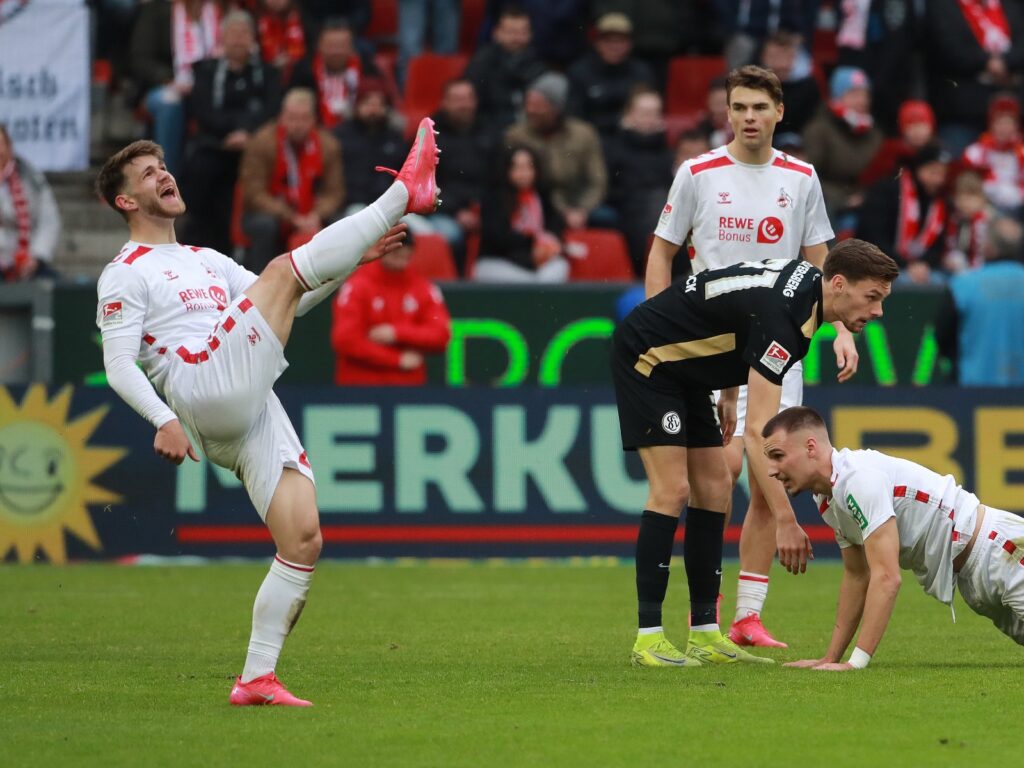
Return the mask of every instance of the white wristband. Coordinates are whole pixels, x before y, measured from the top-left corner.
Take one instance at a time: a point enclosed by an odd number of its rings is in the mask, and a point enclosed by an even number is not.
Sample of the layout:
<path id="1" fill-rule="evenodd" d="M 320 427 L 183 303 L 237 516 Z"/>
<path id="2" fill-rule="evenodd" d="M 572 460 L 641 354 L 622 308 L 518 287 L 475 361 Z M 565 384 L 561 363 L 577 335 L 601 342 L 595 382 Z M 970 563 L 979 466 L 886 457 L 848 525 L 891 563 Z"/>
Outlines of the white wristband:
<path id="1" fill-rule="evenodd" d="M 858 647 L 855 647 L 848 661 L 851 666 L 856 669 L 862 669 L 868 666 L 872 656 Z"/>

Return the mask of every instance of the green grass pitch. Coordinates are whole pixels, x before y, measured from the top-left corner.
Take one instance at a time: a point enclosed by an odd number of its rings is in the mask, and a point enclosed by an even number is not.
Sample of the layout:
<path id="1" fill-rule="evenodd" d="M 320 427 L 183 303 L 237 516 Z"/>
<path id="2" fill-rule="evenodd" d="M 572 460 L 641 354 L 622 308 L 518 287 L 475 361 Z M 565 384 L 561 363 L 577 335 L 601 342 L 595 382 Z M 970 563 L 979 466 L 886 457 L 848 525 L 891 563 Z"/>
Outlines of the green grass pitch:
<path id="1" fill-rule="evenodd" d="M 265 565 L 218 565 L 191 567 L 0 567 L 0 764 L 7 766 L 488 766 L 918 766 L 959 765 L 1017 755 L 1021 740 L 1021 649 L 959 601 L 955 626 L 946 607 L 925 596 L 908 573 L 887 635 L 871 667 L 861 672 L 833 674 L 740 665 L 690 670 L 635 670 L 627 662 L 634 634 L 634 581 L 630 566 L 575 567 L 531 563 L 382 566 L 326 563 L 319 566 L 307 609 L 288 643 L 278 673 L 294 692 L 315 701 L 314 709 L 232 708 L 226 703 L 232 679 L 242 668 L 253 602 Z M 773 572 L 767 624 L 792 647 L 769 654 L 781 661 L 821 655 L 831 632 L 840 565 L 818 561 L 805 577 Z M 686 588 L 678 559 L 665 612 L 669 637 L 685 641 Z M 726 570 L 724 615 L 730 615 L 735 570 Z"/>

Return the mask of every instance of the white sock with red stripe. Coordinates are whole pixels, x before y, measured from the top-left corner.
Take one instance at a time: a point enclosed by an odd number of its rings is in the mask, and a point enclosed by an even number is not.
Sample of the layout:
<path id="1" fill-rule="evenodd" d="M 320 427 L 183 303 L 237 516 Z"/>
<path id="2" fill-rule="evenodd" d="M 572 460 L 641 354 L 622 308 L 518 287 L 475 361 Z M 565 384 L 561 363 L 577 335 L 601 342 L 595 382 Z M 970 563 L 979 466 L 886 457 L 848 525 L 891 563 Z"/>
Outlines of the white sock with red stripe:
<path id="1" fill-rule="evenodd" d="M 741 570 L 738 578 L 737 597 L 735 621 L 739 621 L 752 614 L 760 616 L 767 596 L 769 579 L 768 575 L 749 572 Z"/>
<path id="2" fill-rule="evenodd" d="M 314 567 L 287 562 L 277 554 L 258 593 L 254 604 L 252 630 L 246 661 L 241 678 L 243 683 L 274 671 L 284 641 L 301 614 L 314 572 Z"/>
<path id="3" fill-rule="evenodd" d="M 360 259 L 367 249 L 383 236 L 404 215 L 408 201 L 408 191 L 403 183 L 395 182 L 384 194 L 369 206 L 324 228 L 307 243 L 291 252 L 292 269 L 299 281 L 307 290 L 313 290 L 332 280 L 346 278 L 358 265 Z"/>

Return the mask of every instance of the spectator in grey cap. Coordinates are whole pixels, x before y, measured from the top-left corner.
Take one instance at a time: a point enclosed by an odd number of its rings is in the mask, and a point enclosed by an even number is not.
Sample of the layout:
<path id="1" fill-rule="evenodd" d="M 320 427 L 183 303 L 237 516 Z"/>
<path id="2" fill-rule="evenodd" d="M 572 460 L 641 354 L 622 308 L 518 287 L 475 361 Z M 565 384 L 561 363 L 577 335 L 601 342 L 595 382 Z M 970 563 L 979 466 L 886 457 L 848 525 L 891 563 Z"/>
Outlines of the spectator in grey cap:
<path id="1" fill-rule="evenodd" d="M 546 72 L 528 86 L 525 98 L 525 118 L 507 129 L 504 140 L 507 146 L 527 146 L 539 156 L 551 186 L 552 202 L 570 229 L 585 227 L 591 214 L 604 200 L 607 189 L 607 172 L 598 133 L 591 124 L 565 114 L 569 88 L 568 78 L 558 72 Z"/>

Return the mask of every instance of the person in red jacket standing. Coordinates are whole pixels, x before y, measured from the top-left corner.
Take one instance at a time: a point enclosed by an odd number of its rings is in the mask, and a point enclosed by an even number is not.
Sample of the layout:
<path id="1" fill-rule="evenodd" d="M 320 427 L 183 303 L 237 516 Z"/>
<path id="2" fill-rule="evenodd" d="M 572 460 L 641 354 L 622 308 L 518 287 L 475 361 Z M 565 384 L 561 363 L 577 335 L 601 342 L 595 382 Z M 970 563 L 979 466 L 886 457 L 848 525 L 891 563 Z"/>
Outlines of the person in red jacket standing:
<path id="1" fill-rule="evenodd" d="M 444 352 L 450 337 L 450 317 L 440 291 L 410 265 L 414 250 L 410 234 L 403 247 L 356 271 L 343 286 L 334 304 L 331 343 L 336 355 L 335 384 L 360 386 L 379 385 L 412 386 L 426 384 L 425 355 Z"/>

